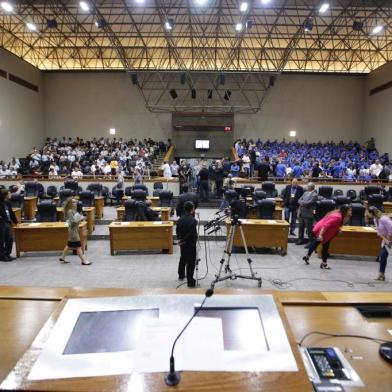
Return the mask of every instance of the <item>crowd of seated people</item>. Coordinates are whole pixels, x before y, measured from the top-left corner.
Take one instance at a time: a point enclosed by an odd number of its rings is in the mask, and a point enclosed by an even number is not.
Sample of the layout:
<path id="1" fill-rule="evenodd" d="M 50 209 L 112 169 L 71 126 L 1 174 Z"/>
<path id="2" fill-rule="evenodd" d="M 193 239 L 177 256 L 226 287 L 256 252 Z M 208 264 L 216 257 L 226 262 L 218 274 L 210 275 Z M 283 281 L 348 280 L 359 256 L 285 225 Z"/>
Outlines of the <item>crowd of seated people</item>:
<path id="1" fill-rule="evenodd" d="M 67 177 L 80 178 L 84 176 L 115 176 L 119 171 L 126 175 L 133 175 L 136 169 L 143 175 L 150 175 L 152 165 L 160 152 L 165 152 L 168 144 L 161 141 L 157 142 L 150 138 L 139 141 L 135 139 L 125 140 L 121 138 L 117 139 L 97 138 L 90 140 L 67 138 L 63 137 L 62 139 L 52 138 L 47 139 L 42 150 L 34 147 L 29 155 L 24 159 L 13 159 L 7 164 L 0 161 L 0 176 L 10 176 L 18 174 L 29 175 L 46 175 L 50 178 Z"/>
<path id="2" fill-rule="evenodd" d="M 289 178 L 337 178 L 347 181 L 369 181 L 373 179 L 392 180 L 390 164 L 388 153 L 380 156 L 376 148 L 373 137 L 364 145 L 351 141 L 347 143 L 341 142 L 315 143 L 299 142 L 298 140 L 293 142 L 281 141 L 242 140 L 237 140 L 234 146 L 239 158 L 240 169 L 245 177 L 252 176 L 257 176 L 255 171 L 259 171 L 258 175 L 262 180 L 266 177 Z"/>

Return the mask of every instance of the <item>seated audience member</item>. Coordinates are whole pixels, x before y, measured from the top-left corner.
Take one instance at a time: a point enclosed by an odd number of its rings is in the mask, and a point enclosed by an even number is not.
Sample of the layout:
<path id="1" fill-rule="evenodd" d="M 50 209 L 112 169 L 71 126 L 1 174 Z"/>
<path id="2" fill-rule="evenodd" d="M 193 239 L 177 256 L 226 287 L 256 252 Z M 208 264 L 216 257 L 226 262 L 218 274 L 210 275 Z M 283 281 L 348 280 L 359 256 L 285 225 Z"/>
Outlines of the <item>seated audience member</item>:
<path id="1" fill-rule="evenodd" d="M 239 177 L 240 167 L 238 163 L 239 162 L 233 162 L 230 168 L 230 173 L 231 173 L 233 177 Z"/>
<path id="2" fill-rule="evenodd" d="M 282 162 L 280 160 L 276 166 L 276 177 L 278 177 L 282 178 L 286 176 L 286 165 Z"/>
<path id="3" fill-rule="evenodd" d="M 146 206 L 145 215 L 148 221 L 158 221 L 160 220 L 158 212 L 153 210 L 152 208 L 152 204 L 151 200 L 147 200 L 145 203 Z"/>

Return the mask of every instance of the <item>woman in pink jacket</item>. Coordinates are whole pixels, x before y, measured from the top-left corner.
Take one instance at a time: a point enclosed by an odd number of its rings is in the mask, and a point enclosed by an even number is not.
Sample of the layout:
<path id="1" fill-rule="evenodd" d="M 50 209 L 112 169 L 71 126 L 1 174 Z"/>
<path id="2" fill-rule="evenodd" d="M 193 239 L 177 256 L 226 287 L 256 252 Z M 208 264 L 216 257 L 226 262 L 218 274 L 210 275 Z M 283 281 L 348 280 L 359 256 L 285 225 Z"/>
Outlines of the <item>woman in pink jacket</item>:
<path id="1" fill-rule="evenodd" d="M 327 257 L 328 259 L 330 241 L 340 232 L 340 228 L 348 221 L 351 216 L 351 209 L 349 205 L 342 205 L 339 209 L 332 211 L 326 215 L 314 225 L 313 230 L 314 239 L 309 246 L 307 255 L 302 258 L 308 265 L 311 254 L 318 248 L 319 244 L 322 244 L 322 262 L 320 265 L 320 269 L 330 269 L 327 263 Z"/>
<path id="2" fill-rule="evenodd" d="M 380 210 L 373 206 L 368 207 L 368 216 L 374 220 L 377 230 L 377 235 L 382 238 L 381 251 L 379 258 L 380 263 L 379 268 L 379 275 L 375 280 L 385 281 L 385 273 L 389 252 L 392 251 L 392 220 L 387 216 L 382 214 Z"/>

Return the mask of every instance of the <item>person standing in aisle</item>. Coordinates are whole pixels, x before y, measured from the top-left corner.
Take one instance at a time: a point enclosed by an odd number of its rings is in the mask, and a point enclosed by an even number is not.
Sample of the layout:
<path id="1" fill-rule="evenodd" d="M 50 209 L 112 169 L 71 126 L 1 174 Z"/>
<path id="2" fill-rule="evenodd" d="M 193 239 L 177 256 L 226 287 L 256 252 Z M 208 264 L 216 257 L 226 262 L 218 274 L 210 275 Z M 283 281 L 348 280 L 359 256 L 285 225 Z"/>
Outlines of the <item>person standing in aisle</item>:
<path id="1" fill-rule="evenodd" d="M 12 224 L 17 224 L 18 222 L 14 212 L 9 201 L 10 192 L 3 188 L 0 192 L 0 261 L 6 262 L 10 262 L 14 260 L 14 259 L 11 255 L 13 244 Z"/>
<path id="2" fill-rule="evenodd" d="M 298 201 L 303 194 L 303 188 L 298 185 L 298 179 L 293 179 L 291 184 L 286 186 L 284 190 L 284 195 L 283 199 L 285 220 L 290 223 L 290 234 L 295 235 L 294 230 L 295 232 L 296 224 L 298 207 L 299 207 Z"/>
<path id="3" fill-rule="evenodd" d="M 299 207 L 299 225 L 298 240 L 295 245 L 301 245 L 305 244 L 304 234 L 306 226 L 306 231 L 310 242 L 312 239 L 312 228 L 314 220 L 314 211 L 316 207 L 317 199 L 317 194 L 314 183 L 310 182 L 307 187 L 307 191 L 300 197 L 298 201 Z"/>

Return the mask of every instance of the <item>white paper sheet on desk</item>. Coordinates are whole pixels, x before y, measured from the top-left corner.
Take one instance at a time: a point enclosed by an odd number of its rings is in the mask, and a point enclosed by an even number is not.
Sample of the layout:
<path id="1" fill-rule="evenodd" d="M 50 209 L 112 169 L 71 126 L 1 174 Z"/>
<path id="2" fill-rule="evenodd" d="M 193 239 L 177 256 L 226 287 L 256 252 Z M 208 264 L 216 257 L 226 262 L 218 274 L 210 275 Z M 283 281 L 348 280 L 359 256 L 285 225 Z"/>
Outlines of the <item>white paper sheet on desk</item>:
<path id="1" fill-rule="evenodd" d="M 375 229 L 371 227 L 364 227 L 362 228 L 368 231 L 375 231 Z"/>
<path id="2" fill-rule="evenodd" d="M 29 223 L 28 226 L 31 227 L 36 227 L 40 226 L 40 223 Z"/>
<path id="3" fill-rule="evenodd" d="M 223 340 L 222 322 L 220 318 L 195 318 L 184 333 L 177 342 L 174 353 L 175 359 L 176 370 L 201 371 L 224 371 L 223 353 L 224 349 Z M 188 320 L 176 320 L 152 319 L 145 322 L 138 346 L 136 350 L 134 371 L 139 372 L 164 372 L 169 370 L 169 360 L 173 343 L 176 337 Z"/>
<path id="4" fill-rule="evenodd" d="M 154 221 L 153 224 L 156 225 L 162 225 L 163 222 L 161 221 Z"/>
<path id="5" fill-rule="evenodd" d="M 267 222 L 270 224 L 276 224 L 277 223 L 276 220 L 268 220 Z"/>

